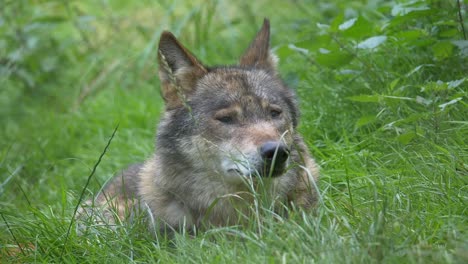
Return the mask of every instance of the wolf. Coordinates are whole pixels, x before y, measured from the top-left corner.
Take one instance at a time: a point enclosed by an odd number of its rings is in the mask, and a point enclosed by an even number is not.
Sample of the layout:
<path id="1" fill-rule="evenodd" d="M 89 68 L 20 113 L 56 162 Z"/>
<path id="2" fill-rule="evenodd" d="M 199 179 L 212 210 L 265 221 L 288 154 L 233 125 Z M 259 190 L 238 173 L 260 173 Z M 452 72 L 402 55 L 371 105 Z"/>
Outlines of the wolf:
<path id="1" fill-rule="evenodd" d="M 149 212 L 149 217 L 160 225 L 177 231 L 186 228 L 204 228 L 235 225 L 247 221 L 257 198 L 268 198 L 275 210 L 286 212 L 280 208 L 299 208 L 307 211 L 315 206 L 317 199 L 317 182 L 319 175 L 318 167 L 297 130 L 299 119 L 298 103 L 294 91 L 285 85 L 278 73 L 276 56 L 270 52 L 270 23 L 266 18 L 261 28 L 239 61 L 238 65 L 210 67 L 206 66 L 181 44 L 172 33 L 166 31 L 161 34 L 158 51 L 159 75 L 161 86 L 161 93 L 165 103 L 165 110 L 157 129 L 155 153 L 144 163 L 133 165 L 112 179 L 97 196 L 93 202 L 94 206 L 116 209 L 114 213 L 107 213 L 108 218 L 116 215 L 122 218 L 128 217 L 128 208 L 139 207 Z"/>

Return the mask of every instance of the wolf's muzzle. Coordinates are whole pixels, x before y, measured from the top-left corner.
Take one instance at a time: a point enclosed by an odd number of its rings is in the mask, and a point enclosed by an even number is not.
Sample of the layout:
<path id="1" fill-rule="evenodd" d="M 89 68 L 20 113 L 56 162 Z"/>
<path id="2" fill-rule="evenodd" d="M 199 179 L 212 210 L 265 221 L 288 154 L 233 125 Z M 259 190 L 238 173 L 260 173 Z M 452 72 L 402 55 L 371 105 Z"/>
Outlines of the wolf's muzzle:
<path id="1" fill-rule="evenodd" d="M 279 176 L 284 170 L 286 161 L 287 161 L 290 152 L 288 148 L 284 143 L 280 142 L 273 141 L 269 141 L 260 146 L 259 151 L 263 161 L 263 167 L 261 171 L 262 176 L 269 177 L 269 176 L 274 177 Z"/>

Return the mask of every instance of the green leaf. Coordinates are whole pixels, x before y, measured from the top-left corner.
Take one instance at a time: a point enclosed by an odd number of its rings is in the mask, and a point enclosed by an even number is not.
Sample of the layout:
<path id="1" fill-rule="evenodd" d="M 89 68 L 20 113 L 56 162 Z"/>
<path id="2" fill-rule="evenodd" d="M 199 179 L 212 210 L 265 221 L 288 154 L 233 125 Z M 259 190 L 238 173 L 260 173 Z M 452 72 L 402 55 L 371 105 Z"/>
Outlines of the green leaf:
<path id="1" fill-rule="evenodd" d="M 396 32 L 393 36 L 400 40 L 404 40 L 408 41 L 415 40 L 424 36 L 427 35 L 427 32 L 423 30 L 417 29 L 416 30 L 412 30 L 400 31 Z"/>
<path id="2" fill-rule="evenodd" d="M 369 38 L 357 44 L 357 48 L 362 49 L 373 49 L 377 47 L 383 43 L 387 40 L 387 36 L 374 36 Z"/>
<path id="3" fill-rule="evenodd" d="M 398 27 L 408 22 L 409 21 L 418 19 L 425 18 L 432 16 L 432 15 L 437 13 L 439 10 L 435 9 L 422 9 L 420 10 L 415 10 L 408 13 L 404 15 L 393 18 L 388 25 L 388 27 Z"/>
<path id="4" fill-rule="evenodd" d="M 379 102 L 381 100 L 381 96 L 379 95 L 358 95 L 360 96 L 354 96 L 348 97 L 346 98 L 352 101 L 361 102 Z"/>
<path id="5" fill-rule="evenodd" d="M 394 5 L 391 11 L 391 15 L 394 16 L 404 16 L 409 14 L 410 13 L 420 11 L 429 10 L 429 7 L 425 6 L 418 6 L 420 7 L 411 6 L 408 4 L 396 4 L 398 5 Z"/>
<path id="6" fill-rule="evenodd" d="M 364 116 L 358 119 L 355 125 L 358 128 L 375 122 L 377 119 L 375 115 L 366 115 L 368 116 Z"/>
<path id="7" fill-rule="evenodd" d="M 420 104 L 426 105 L 427 106 L 431 104 L 432 102 L 432 100 L 424 98 L 425 97 L 420 96 L 416 96 L 415 101 Z"/>
<path id="8" fill-rule="evenodd" d="M 338 28 L 342 33 L 343 36 L 357 39 L 371 35 L 373 31 L 373 25 L 368 21 L 362 17 L 357 17 L 359 18 L 354 18 L 347 21 L 339 25 Z"/>
<path id="9" fill-rule="evenodd" d="M 412 70 L 408 73 L 407 72 L 406 77 L 408 77 L 418 72 L 424 67 L 435 67 L 435 65 L 433 64 L 423 64 L 419 65 Z"/>
<path id="10" fill-rule="evenodd" d="M 409 143 L 415 138 L 417 134 L 414 132 L 407 132 L 409 133 L 405 133 L 398 136 L 396 138 L 400 143 L 405 144 L 405 145 Z"/>
<path id="11" fill-rule="evenodd" d="M 401 78 L 397 78 L 391 82 L 389 87 L 391 91 L 393 91 L 398 83 L 399 83 L 400 79 Z"/>
<path id="12" fill-rule="evenodd" d="M 344 18 L 343 14 L 339 14 L 341 15 L 336 16 L 330 25 L 330 29 L 329 27 L 330 32 L 337 32 L 339 31 L 339 27 L 343 22 Z"/>
<path id="13" fill-rule="evenodd" d="M 67 18 L 63 16 L 59 16 L 52 15 L 48 16 L 43 16 L 37 17 L 31 20 L 34 22 L 49 23 L 53 24 L 56 23 L 62 23 L 67 21 Z"/>
<path id="14" fill-rule="evenodd" d="M 306 49 L 310 51 L 314 51 L 319 49 L 320 47 L 329 46 L 331 40 L 331 36 L 329 34 L 325 35 L 317 36 L 313 39 L 311 39 L 300 41 L 293 44 L 297 47 Z"/>
<path id="15" fill-rule="evenodd" d="M 354 25 L 357 20 L 357 18 L 353 18 L 351 19 L 350 19 L 346 21 L 338 26 L 338 29 L 342 31 L 346 30 L 350 28 Z"/>
<path id="16" fill-rule="evenodd" d="M 439 80 L 435 82 L 429 82 L 422 86 L 421 91 L 427 93 L 431 93 L 435 92 L 446 91 L 448 88 L 448 84 Z"/>
<path id="17" fill-rule="evenodd" d="M 316 59 L 317 63 L 318 63 L 324 66 L 332 68 L 338 68 L 346 65 L 353 59 L 353 55 L 347 52 L 336 50 L 330 51 L 326 49 L 320 49 L 319 53 L 317 54 Z"/>
<path id="18" fill-rule="evenodd" d="M 450 101 L 439 105 L 439 108 L 442 110 L 440 111 L 444 111 L 446 107 L 457 103 L 458 102 L 464 98 L 461 97 L 457 97 L 459 98 L 456 98 Z"/>
<path id="19" fill-rule="evenodd" d="M 456 28 L 452 28 L 447 30 L 442 31 L 439 33 L 439 37 L 444 38 L 448 38 L 453 37 L 459 34 L 458 30 Z"/>
<path id="20" fill-rule="evenodd" d="M 452 89 L 457 87 L 462 84 L 465 80 L 465 78 L 463 78 L 461 79 L 455 80 L 447 82 L 448 88 Z"/>
<path id="21" fill-rule="evenodd" d="M 454 46 L 451 42 L 447 41 L 440 41 L 433 45 L 432 48 L 433 53 L 436 58 L 437 59 L 441 60 L 449 57 L 452 56 L 453 52 Z"/>
<path id="22" fill-rule="evenodd" d="M 289 56 L 295 52 L 286 45 L 282 45 L 274 50 L 274 54 L 275 54 L 282 60 L 288 57 Z"/>
<path id="23" fill-rule="evenodd" d="M 427 117 L 426 113 L 414 113 L 405 118 L 397 121 L 400 124 L 415 124 L 415 122 L 419 121 Z M 423 133 L 422 131 L 421 133 Z"/>

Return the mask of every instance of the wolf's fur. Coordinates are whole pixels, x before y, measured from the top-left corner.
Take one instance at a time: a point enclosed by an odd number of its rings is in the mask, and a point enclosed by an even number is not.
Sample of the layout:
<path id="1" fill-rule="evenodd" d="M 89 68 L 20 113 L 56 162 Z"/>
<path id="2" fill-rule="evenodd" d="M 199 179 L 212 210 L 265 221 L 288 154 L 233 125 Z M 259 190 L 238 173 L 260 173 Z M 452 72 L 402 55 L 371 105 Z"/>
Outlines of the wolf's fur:
<path id="1" fill-rule="evenodd" d="M 265 196 L 278 204 L 308 209 L 313 206 L 317 198 L 315 185 L 318 175 L 318 169 L 296 128 L 300 119 L 295 94 L 281 81 L 276 69 L 277 59 L 269 52 L 269 21 L 265 19 L 263 26 L 236 66 L 206 67 L 194 56 L 169 32 L 162 33 L 158 49 L 159 72 L 162 93 L 166 108 L 158 128 L 155 154 L 143 164 L 134 165 L 113 179 L 95 199 L 97 205 L 111 204 L 122 218 L 138 200 L 141 207 L 149 209 L 151 218 L 176 230 L 183 227 L 222 226 L 239 223 L 243 214 L 248 215 L 256 195 Z"/>

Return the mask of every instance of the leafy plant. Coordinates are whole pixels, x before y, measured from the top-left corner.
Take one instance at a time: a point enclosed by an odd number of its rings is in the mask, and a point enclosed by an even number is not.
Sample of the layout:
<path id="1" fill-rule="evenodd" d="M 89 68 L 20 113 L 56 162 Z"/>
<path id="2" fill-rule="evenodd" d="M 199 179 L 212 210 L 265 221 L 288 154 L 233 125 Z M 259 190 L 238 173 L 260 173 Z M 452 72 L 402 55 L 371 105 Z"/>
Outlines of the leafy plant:
<path id="1" fill-rule="evenodd" d="M 325 67 L 342 82 L 354 83 L 358 79 L 362 80 L 361 88 L 351 85 L 339 91 L 340 96 L 347 98 L 349 104 L 370 104 L 354 114 L 356 129 L 372 126 L 381 131 L 392 131 L 396 140 L 406 144 L 417 138 L 426 134 L 425 129 L 433 131 L 441 127 L 434 127 L 434 119 L 438 125 L 442 125 L 442 119 L 447 118 L 453 113 L 467 112 L 463 100 L 466 96 L 468 64 L 468 40 L 464 39 L 464 20 L 458 21 L 458 12 L 463 13 L 459 6 L 452 2 L 442 1 L 407 1 L 409 2 L 383 4 L 378 10 L 367 10 L 360 14 L 356 11 L 349 11 L 350 15 L 339 15 L 328 24 L 318 23 L 313 38 L 306 38 L 300 41 L 277 49 L 281 57 L 287 57 L 294 51 L 299 52 L 319 67 Z M 441 76 L 441 69 L 451 72 L 449 80 L 446 75 Z M 377 23 L 371 21 L 376 17 L 380 18 Z"/>
<path id="2" fill-rule="evenodd" d="M 256 262 L 393 263 L 467 263 L 468 240 L 466 211 L 468 178 L 466 105 L 467 79 L 466 1 L 418 0 L 322 1 L 284 0 L 234 1 L 221 0 L 131 1 L 0 0 L 0 262 L 77 262 L 252 263 Z M 289 218 L 280 218 L 266 208 L 259 208 L 259 213 L 248 227 L 217 228 L 192 236 L 180 233 L 171 239 L 151 236 L 143 219 L 119 223 L 112 227 L 89 223 L 89 232 L 77 232 L 71 218 L 86 185 L 85 196 L 92 197 L 107 179 L 132 163 L 144 160 L 152 153 L 155 121 L 163 108 L 156 75 L 155 51 L 160 31 L 170 29 L 202 59 L 210 64 L 234 62 L 264 17 L 270 17 L 272 26 L 272 45 L 280 60 L 279 69 L 286 81 L 299 95 L 302 116 L 299 128 L 321 168 L 320 190 L 321 196 L 318 208 L 311 215 L 292 212 Z M 102 152 L 117 123 L 121 124 L 104 156 Z"/>

